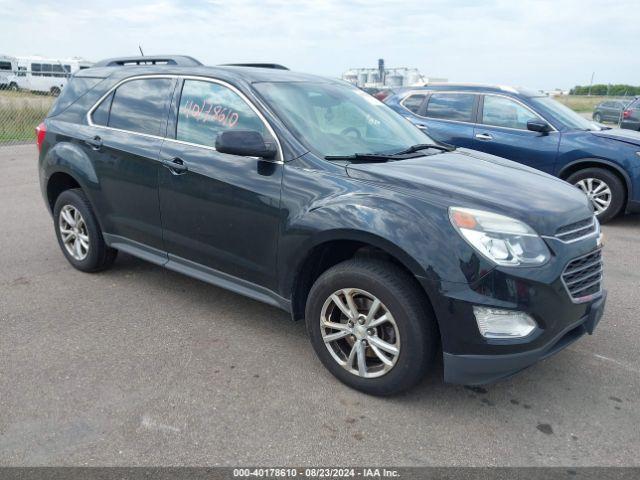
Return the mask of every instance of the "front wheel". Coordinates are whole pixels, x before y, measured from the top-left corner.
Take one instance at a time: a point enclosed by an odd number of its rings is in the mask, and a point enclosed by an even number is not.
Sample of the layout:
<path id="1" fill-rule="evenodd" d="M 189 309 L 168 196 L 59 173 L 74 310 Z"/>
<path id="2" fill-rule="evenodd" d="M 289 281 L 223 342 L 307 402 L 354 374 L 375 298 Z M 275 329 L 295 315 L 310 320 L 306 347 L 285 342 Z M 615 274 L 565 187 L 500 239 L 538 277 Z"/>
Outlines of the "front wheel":
<path id="1" fill-rule="evenodd" d="M 600 223 L 605 223 L 611 220 L 620 212 L 623 207 L 625 198 L 625 188 L 622 182 L 617 175 L 607 170 L 600 168 L 589 168 L 579 171 L 569 176 L 567 181 L 581 190 L 587 196 Z"/>
<path id="2" fill-rule="evenodd" d="M 314 350 L 326 368 L 341 381 L 351 387 L 373 395 L 392 395 L 412 387 L 421 380 L 432 362 L 437 343 L 437 328 L 423 292 L 408 273 L 391 263 L 373 260 L 356 258 L 339 264 L 324 272 L 314 284 L 309 294 L 306 310 L 306 324 Z"/>
<path id="3" fill-rule="evenodd" d="M 602 118 L 600 113 L 595 113 L 593 117 L 593 120 L 598 123 L 600 123 L 602 122 Z"/>

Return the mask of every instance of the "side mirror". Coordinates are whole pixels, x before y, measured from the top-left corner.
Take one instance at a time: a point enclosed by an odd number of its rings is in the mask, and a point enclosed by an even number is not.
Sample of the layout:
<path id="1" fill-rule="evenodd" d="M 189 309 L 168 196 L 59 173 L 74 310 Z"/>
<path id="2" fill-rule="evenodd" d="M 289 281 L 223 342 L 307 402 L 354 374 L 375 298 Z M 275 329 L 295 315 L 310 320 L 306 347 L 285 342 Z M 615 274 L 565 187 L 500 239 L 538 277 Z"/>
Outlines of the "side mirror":
<path id="1" fill-rule="evenodd" d="M 551 126 L 543 120 L 537 119 L 532 119 L 527 122 L 527 129 L 531 131 L 542 133 L 547 133 L 551 130 Z"/>
<path id="2" fill-rule="evenodd" d="M 215 147 L 217 151 L 228 154 L 242 156 L 258 157 L 266 159 L 274 159 L 278 151 L 274 142 L 265 142 L 264 138 L 259 132 L 251 130 L 229 130 L 221 133 L 216 137 Z"/>

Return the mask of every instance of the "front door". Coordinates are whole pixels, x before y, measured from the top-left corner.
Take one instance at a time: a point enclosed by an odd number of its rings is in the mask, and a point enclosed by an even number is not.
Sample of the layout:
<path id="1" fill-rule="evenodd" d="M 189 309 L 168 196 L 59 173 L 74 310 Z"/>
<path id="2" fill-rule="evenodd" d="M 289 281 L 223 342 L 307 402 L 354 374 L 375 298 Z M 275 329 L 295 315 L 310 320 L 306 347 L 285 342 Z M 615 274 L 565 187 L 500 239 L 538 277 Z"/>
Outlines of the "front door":
<path id="1" fill-rule="evenodd" d="M 283 167 L 281 162 L 219 153 L 215 149 L 215 141 L 218 134 L 226 130 L 254 130 L 269 138 L 272 133 L 254 107 L 232 87 L 217 81 L 186 79 L 179 94 L 174 101 L 177 121 L 173 132 L 169 132 L 161 150 L 161 160 L 166 163 L 159 171 L 159 194 L 165 247 L 171 260 L 197 269 L 203 266 L 275 290 L 277 245 L 280 220 L 280 196 Z M 180 165 L 172 169 L 171 164 Z"/>
<path id="2" fill-rule="evenodd" d="M 541 119 L 538 115 L 530 109 L 522 104 L 504 96 L 486 94 L 479 115 L 479 120 L 474 129 L 474 142 L 471 148 L 515 161 L 549 173 L 553 173 L 560 139 L 560 132 L 554 131 L 544 134 L 527 130 L 527 122 L 532 119 Z"/>

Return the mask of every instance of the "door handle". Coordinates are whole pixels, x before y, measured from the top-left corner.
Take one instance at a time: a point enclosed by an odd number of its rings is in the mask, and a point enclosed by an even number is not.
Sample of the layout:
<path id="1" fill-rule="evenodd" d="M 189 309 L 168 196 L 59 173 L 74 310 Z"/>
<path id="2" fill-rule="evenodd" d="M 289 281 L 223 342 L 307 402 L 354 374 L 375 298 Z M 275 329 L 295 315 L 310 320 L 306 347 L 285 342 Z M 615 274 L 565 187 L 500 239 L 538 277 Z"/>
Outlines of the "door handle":
<path id="1" fill-rule="evenodd" d="M 172 173 L 177 174 L 182 174 L 188 171 L 188 167 L 181 158 L 176 157 L 169 160 L 163 160 L 162 162 L 163 166 L 167 167 Z"/>
<path id="2" fill-rule="evenodd" d="M 418 128 L 422 129 L 420 130 L 428 131 L 428 127 L 425 125 L 421 124 L 417 124 Z"/>
<path id="3" fill-rule="evenodd" d="M 493 139 L 492 135 L 485 133 L 478 133 L 480 134 L 475 134 L 475 138 L 482 140 L 491 140 Z"/>
<path id="4" fill-rule="evenodd" d="M 95 136 L 91 138 L 85 139 L 85 143 L 93 149 L 95 150 L 99 150 L 102 146 L 102 141 L 101 137 L 97 136 Z"/>

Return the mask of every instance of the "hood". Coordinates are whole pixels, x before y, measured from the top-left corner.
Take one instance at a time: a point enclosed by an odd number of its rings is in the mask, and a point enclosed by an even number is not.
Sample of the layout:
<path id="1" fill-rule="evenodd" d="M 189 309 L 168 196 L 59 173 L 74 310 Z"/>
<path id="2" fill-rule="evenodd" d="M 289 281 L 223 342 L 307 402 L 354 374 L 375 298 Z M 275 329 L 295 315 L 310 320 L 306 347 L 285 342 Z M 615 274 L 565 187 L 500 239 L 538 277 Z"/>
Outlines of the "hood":
<path id="1" fill-rule="evenodd" d="M 587 218 L 593 213 L 585 195 L 576 188 L 557 178 L 542 172 L 502 158 L 472 150 L 458 149 L 452 152 L 383 163 L 350 164 L 346 167 L 348 175 L 354 178 L 385 184 L 390 189 L 402 191 L 410 195 L 419 196 L 431 202 L 445 207 L 458 206 L 487 210 L 503 214 L 521 220 L 543 235 L 553 235 L 558 228 Z"/>
<path id="2" fill-rule="evenodd" d="M 607 129 L 609 130 L 595 131 L 589 132 L 596 136 L 610 139 L 619 141 L 638 146 L 640 146 L 640 132 L 635 131 L 626 129 Z"/>

